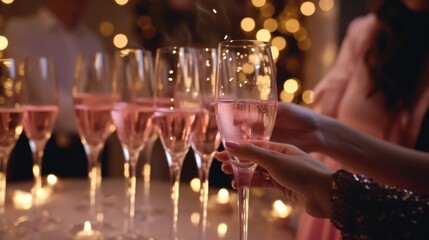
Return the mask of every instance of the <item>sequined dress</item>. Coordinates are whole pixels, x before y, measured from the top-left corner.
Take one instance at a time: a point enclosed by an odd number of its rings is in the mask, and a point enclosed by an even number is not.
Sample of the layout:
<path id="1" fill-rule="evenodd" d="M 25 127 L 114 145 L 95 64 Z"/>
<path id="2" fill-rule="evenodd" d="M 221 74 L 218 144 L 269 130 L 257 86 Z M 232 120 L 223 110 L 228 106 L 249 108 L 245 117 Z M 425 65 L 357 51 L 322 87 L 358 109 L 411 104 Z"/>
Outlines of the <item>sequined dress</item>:
<path id="1" fill-rule="evenodd" d="M 388 186 L 382 186 L 363 176 L 350 173 L 344 170 L 338 170 L 333 176 L 332 193 L 331 198 L 333 206 L 333 213 L 331 220 L 335 227 L 342 231 L 343 240 L 369 239 L 373 240 L 406 239 L 429 239 L 429 195 L 421 194 L 417 194 L 406 190 Z"/>

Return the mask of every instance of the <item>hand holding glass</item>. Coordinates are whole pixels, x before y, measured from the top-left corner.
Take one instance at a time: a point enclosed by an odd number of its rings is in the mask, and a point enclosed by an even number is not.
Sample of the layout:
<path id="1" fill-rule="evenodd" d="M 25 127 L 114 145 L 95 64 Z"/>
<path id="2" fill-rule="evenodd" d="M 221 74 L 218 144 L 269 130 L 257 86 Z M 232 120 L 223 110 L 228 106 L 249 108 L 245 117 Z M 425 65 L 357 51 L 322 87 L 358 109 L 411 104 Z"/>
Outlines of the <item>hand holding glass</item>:
<path id="1" fill-rule="evenodd" d="M 219 131 L 221 135 L 222 142 L 231 141 L 238 142 L 252 140 L 263 140 L 268 141 L 270 137 L 275 123 L 278 97 L 277 92 L 276 71 L 271 52 L 270 45 L 264 42 L 249 40 L 234 40 L 220 43 L 218 49 L 218 65 L 216 87 L 216 114 Z M 238 189 L 238 194 L 240 221 L 240 240 L 246 240 L 248 236 L 248 218 L 249 196 L 249 187 Z M 251 162 L 229 155 L 234 171 L 234 176 L 237 181 L 250 182 L 256 165 Z"/>

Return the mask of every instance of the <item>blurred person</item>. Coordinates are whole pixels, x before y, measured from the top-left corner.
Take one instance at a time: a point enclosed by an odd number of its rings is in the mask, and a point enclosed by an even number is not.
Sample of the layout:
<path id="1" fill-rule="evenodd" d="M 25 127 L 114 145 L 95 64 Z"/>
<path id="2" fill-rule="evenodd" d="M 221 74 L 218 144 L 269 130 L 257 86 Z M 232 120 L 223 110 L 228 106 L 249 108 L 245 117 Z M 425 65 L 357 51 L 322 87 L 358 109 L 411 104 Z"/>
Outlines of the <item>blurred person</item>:
<path id="1" fill-rule="evenodd" d="M 227 142 L 226 151 L 217 153 L 216 158 L 222 162 L 222 169 L 229 174 L 233 173 L 233 166 L 229 163 L 227 152 L 239 158 L 243 158 L 259 164 L 251 183 L 251 187 L 274 187 L 280 190 L 284 196 L 296 202 L 306 210 L 310 215 L 319 218 L 329 218 L 336 228 L 341 230 L 343 239 L 428 239 L 429 230 L 426 226 L 429 216 L 429 187 L 427 183 L 429 179 L 429 153 L 393 144 L 349 127 L 334 119 L 317 114 L 309 109 L 292 104 L 284 103 L 279 106 L 279 115 L 277 119 L 288 119 L 291 124 L 285 124 L 278 131 L 285 136 L 283 140 L 287 140 L 308 152 L 317 151 L 332 157 L 347 166 L 367 175 L 377 176 L 380 182 L 374 182 L 370 179 L 344 170 L 333 170 L 293 145 L 271 142 L 267 144 L 254 141 L 247 143 Z M 242 187 L 243 183 L 233 181 L 233 186 Z M 429 114 L 425 116 L 426 127 L 429 127 Z M 374 167 L 368 168 L 369 163 Z"/>
<path id="2" fill-rule="evenodd" d="M 315 88 L 315 94 L 314 109 L 321 113 L 339 120 L 347 125 L 371 135 L 405 147 L 416 148 L 416 140 L 420 131 L 423 118 L 429 106 L 429 6 L 429 0 L 383 0 L 378 2 L 374 11 L 365 16 L 359 17 L 351 22 L 334 66 Z M 340 239 L 340 234 L 329 221 L 316 219 L 304 215 L 300 220 L 297 236 L 297 240 L 311 240 L 315 239 L 328 240 Z M 322 160 L 330 167 L 335 170 L 344 167 L 328 157 L 318 156 L 317 158 Z M 370 162 L 365 168 L 376 168 Z M 378 177 L 369 175 L 378 181 Z M 349 171 L 355 170 L 352 165 Z"/>
<path id="3" fill-rule="evenodd" d="M 72 100 L 72 92 L 74 69 L 77 56 L 80 52 L 97 52 L 106 50 L 96 34 L 91 31 L 81 20 L 82 14 L 89 0 L 44 0 L 43 4 L 34 15 L 29 16 L 12 18 L 5 23 L 4 35 L 9 39 L 9 45 L 5 52 L 5 56 L 20 59 L 26 57 L 35 57 L 42 56 L 52 58 L 56 66 L 56 72 L 59 85 L 59 114 L 53 134 L 46 146 L 42 167 L 44 173 L 53 173 L 62 176 L 87 176 L 87 165 L 86 156 L 78 134 Z M 17 180 L 31 178 L 32 174 L 31 169 L 31 154 L 26 137 L 22 135 L 13 154 L 13 158 L 10 162 L 9 170 L 11 173 L 10 178 Z"/>

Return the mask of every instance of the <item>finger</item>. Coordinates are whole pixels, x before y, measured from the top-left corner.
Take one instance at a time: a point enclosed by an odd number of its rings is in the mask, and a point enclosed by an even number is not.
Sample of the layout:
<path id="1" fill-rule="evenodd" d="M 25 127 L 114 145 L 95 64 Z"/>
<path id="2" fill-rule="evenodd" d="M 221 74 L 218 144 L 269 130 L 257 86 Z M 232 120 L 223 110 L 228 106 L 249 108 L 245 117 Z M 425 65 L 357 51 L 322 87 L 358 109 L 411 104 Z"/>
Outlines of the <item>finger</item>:
<path id="1" fill-rule="evenodd" d="M 226 163 L 228 162 L 223 162 L 221 167 L 222 171 L 226 173 L 227 174 L 231 174 L 233 173 L 233 169 L 231 165 L 232 164 Z"/>
<path id="2" fill-rule="evenodd" d="M 215 157 L 218 161 L 224 162 L 229 161 L 228 155 L 226 151 L 222 151 L 220 152 L 216 152 Z"/>
<path id="3" fill-rule="evenodd" d="M 237 157 L 243 159 L 256 163 L 260 165 L 264 168 L 269 171 L 273 168 L 273 164 L 272 159 L 276 158 L 272 152 L 266 150 L 249 143 L 240 143 L 229 141 L 226 144 L 227 150 L 232 154 Z M 272 143 L 269 146 L 269 148 L 275 148 L 278 146 Z M 258 145 L 261 143 L 257 143 Z"/>

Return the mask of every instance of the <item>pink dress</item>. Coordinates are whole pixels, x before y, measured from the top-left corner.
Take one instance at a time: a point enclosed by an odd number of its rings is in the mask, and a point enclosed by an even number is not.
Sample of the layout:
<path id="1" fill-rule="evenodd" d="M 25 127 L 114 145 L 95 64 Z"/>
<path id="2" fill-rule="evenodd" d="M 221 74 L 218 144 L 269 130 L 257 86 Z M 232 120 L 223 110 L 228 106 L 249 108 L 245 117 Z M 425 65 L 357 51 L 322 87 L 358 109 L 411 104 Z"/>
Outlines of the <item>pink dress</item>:
<path id="1" fill-rule="evenodd" d="M 415 107 L 402 112 L 396 116 L 390 116 L 384 108 L 383 97 L 379 94 L 367 100 L 366 96 L 369 82 L 364 60 L 364 55 L 371 42 L 373 36 L 377 27 L 377 20 L 375 14 L 370 14 L 356 19 L 349 25 L 347 33 L 342 45 L 337 61 L 333 67 L 315 88 L 315 96 L 314 109 L 325 115 L 333 117 L 350 126 L 374 136 L 394 143 L 413 148 L 419 133 L 421 123 L 429 104 L 429 71 L 425 73 L 426 84 L 422 91 Z M 305 214 L 301 216 L 296 239 L 300 240 L 338 240 L 342 238 L 340 232 L 334 228 L 329 219 L 317 219 Z M 325 156 L 316 156 L 335 170 L 345 167 Z"/>

